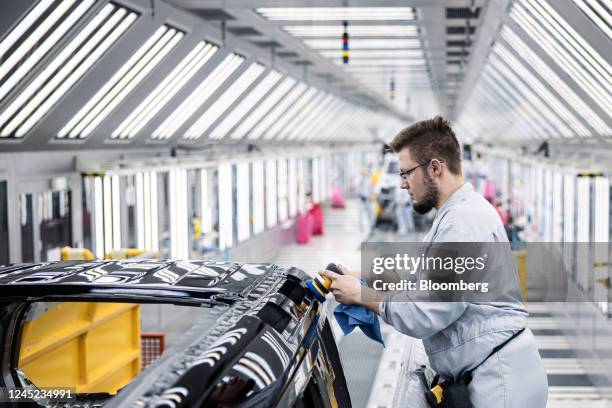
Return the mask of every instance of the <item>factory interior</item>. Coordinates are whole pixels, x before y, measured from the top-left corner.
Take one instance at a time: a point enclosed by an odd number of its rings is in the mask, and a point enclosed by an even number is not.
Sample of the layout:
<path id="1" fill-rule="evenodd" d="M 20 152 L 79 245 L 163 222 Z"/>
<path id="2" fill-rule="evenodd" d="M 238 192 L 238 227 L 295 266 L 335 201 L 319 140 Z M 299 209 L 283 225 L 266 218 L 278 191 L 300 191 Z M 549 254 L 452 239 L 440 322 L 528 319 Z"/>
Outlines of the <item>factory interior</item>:
<path id="1" fill-rule="evenodd" d="M 0 346 L 0 405 L 12 406 L 389 408 L 393 407 L 612 408 L 612 1 L 602 0 L 5 0 L 0 3 Z M 492 225 L 510 258 L 515 304 L 472 319 L 475 308 L 496 304 L 497 298 L 470 302 L 461 316 L 454 308 L 466 303 L 409 300 L 393 303 L 386 293 L 371 308 L 363 294 L 377 291 L 364 276 L 371 247 L 389 251 L 424 242 L 446 241 L 435 233 L 444 222 L 463 234 L 448 241 L 487 241 L 465 233 Z M 427 149 L 410 147 L 404 133 L 425 121 L 431 135 Z M 437 194 L 425 212 L 418 196 L 420 182 Z M 468 392 L 470 405 L 453 404 L 450 384 Z M 502 327 L 509 309 L 520 311 L 521 327 Z M 465 337 L 477 327 L 498 327 L 479 340 Z M 447 200 L 442 192 L 447 180 L 462 180 Z M 342 282 L 364 296 L 348 302 Z M 470 377 L 447 375 L 453 365 Z M 461 156 L 456 172 L 447 154 Z M 450 139 L 454 150 L 434 149 Z M 469 362 L 464 346 L 480 356 Z M 520 339 L 532 349 L 516 352 Z M 519 363 L 534 364 L 537 369 L 518 369 Z"/>

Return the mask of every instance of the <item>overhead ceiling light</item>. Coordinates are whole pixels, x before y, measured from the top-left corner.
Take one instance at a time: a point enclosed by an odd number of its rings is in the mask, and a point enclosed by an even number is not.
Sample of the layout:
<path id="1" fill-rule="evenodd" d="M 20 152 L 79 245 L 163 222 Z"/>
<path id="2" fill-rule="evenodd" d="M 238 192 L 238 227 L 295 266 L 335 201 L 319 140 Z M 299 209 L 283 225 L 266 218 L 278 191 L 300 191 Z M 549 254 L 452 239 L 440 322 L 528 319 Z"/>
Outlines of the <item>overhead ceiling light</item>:
<path id="1" fill-rule="evenodd" d="M 54 31 L 48 33 L 55 25 L 71 8 L 76 0 L 64 0 L 41 21 L 37 21 L 44 12 L 48 9 L 52 2 L 48 1 L 40 2 L 7 36 L 0 45 L 1 49 L 2 64 L 0 64 L 0 81 L 19 64 L 25 66 L 16 70 L 8 81 L 0 89 L 0 99 L 2 99 L 11 88 L 26 75 L 29 70 L 48 52 L 93 4 L 92 0 L 83 2 L 68 15 Z M 4 55 L 30 28 L 34 28 L 27 37 L 23 38 L 21 42 L 10 55 Z"/>
<path id="2" fill-rule="evenodd" d="M 419 75 L 428 75 L 426 71 L 422 70 L 422 67 L 416 66 L 400 66 L 388 68 L 383 66 L 369 66 L 365 65 L 353 66 L 350 65 L 343 67 L 343 70 L 352 73 L 357 73 L 388 74 L 404 74 L 408 76 Z"/>
<path id="3" fill-rule="evenodd" d="M 596 0 L 572 0 L 587 16 L 592 21 L 604 32 L 608 39 L 612 39 L 612 31 L 610 28 L 612 25 L 612 17 L 609 3 L 606 10 L 605 5 Z"/>
<path id="4" fill-rule="evenodd" d="M 300 82 L 286 94 L 258 124 L 249 134 L 249 139 L 258 139 L 264 135 L 271 126 L 279 120 L 281 116 L 305 91 L 308 86 L 304 83 Z"/>
<path id="5" fill-rule="evenodd" d="M 231 137 L 235 139 L 243 139 L 253 128 L 273 107 L 277 105 L 278 101 L 295 85 L 296 81 L 295 78 L 287 77 L 251 112 L 247 118 L 242 121 L 232 134 Z"/>
<path id="6" fill-rule="evenodd" d="M 93 18 L 29 84 L 0 115 L 0 127 L 4 126 L 0 132 L 0 136 L 5 137 L 12 136 L 21 137 L 33 127 L 55 104 L 72 86 L 103 54 L 128 28 L 137 19 L 137 14 L 109 3 Z M 64 23 L 72 26 L 71 17 L 76 15 L 80 16 L 79 6 L 73 12 L 57 29 L 61 28 Z"/>
<path id="7" fill-rule="evenodd" d="M 247 114 L 264 96 L 278 81 L 283 76 L 276 71 L 272 71 L 229 113 L 222 121 L 222 122 L 213 129 L 210 134 L 210 139 L 219 139 L 224 138 L 239 121 L 247 115 Z"/>
<path id="8" fill-rule="evenodd" d="M 377 37 L 381 36 L 388 37 L 418 37 L 418 26 L 396 25 L 351 25 L 350 30 L 351 39 L 358 37 Z M 299 26 L 282 26 L 283 30 L 296 37 L 335 37 L 339 38 L 343 35 L 344 27 L 337 25 L 301 25 Z"/>
<path id="9" fill-rule="evenodd" d="M 152 138 L 157 139 L 166 139 L 172 136 L 206 101 L 221 85 L 243 62 L 245 58 L 233 53 L 227 56 L 200 84 L 168 117 L 152 134 Z"/>
<path id="10" fill-rule="evenodd" d="M 584 137 L 590 134 L 588 130 L 573 113 L 568 110 L 566 106 L 541 83 L 521 62 L 500 43 L 497 42 L 495 51 L 514 71 L 518 76 L 530 85 L 530 89 L 550 107 L 552 108 L 551 114 L 551 119 L 556 114 L 569 124 L 573 130 L 573 134 Z"/>
<path id="11" fill-rule="evenodd" d="M 541 44 L 543 49 L 558 63 L 559 67 L 569 75 L 604 109 L 612 104 L 612 93 L 610 89 L 610 74 L 612 67 L 562 18 L 546 2 L 531 0 L 529 2 L 523 1 L 515 3 L 510 12 L 510 16 L 536 41 Z"/>
<path id="12" fill-rule="evenodd" d="M 423 51 L 418 49 L 400 50 L 395 50 L 387 49 L 385 50 L 357 50 L 351 51 L 350 57 L 351 61 L 356 58 L 358 59 L 379 58 L 416 58 L 423 59 L 424 55 Z M 322 50 L 317 53 L 326 58 L 342 58 L 342 50 Z"/>
<path id="13" fill-rule="evenodd" d="M 119 126 L 111 135 L 112 138 L 132 138 L 147 125 L 150 121 L 200 69 L 217 51 L 218 47 L 203 41 L 201 41 L 166 77 Z"/>
<path id="14" fill-rule="evenodd" d="M 422 45 L 420 39 L 397 39 L 393 38 L 387 39 L 367 39 L 357 38 L 353 40 L 352 39 L 350 45 L 351 51 L 365 49 L 421 49 Z M 318 49 L 339 50 L 339 41 L 334 39 L 308 39 L 303 40 L 304 44 L 313 49 L 320 50 Z"/>
<path id="15" fill-rule="evenodd" d="M 289 107 L 282 115 L 265 133 L 264 138 L 268 140 L 277 137 L 281 138 L 286 137 L 288 129 L 288 122 L 290 121 L 311 102 L 312 98 L 319 92 L 316 88 L 312 87 L 305 92 L 293 103 Z"/>
<path id="16" fill-rule="evenodd" d="M 320 129 L 326 129 L 329 124 L 341 117 L 341 113 L 346 109 L 347 105 L 342 99 L 335 98 L 335 100 L 326 112 L 325 110 L 317 120 L 305 124 L 299 131 L 296 137 L 299 140 L 314 139 L 316 135 L 320 134 Z"/>
<path id="17" fill-rule="evenodd" d="M 290 121 L 285 127 L 281 136 L 280 134 L 280 139 L 290 139 L 294 133 L 293 131 L 302 124 L 310 120 L 315 120 L 316 116 L 311 116 L 312 112 L 315 112 L 318 107 L 324 106 L 334 98 L 332 96 L 323 92 L 319 92 L 305 108 L 300 110 Z"/>
<path id="18" fill-rule="evenodd" d="M 321 103 L 313 112 L 310 117 L 311 120 L 306 120 L 302 123 L 296 125 L 294 129 L 292 129 L 288 139 L 296 139 L 300 140 L 305 138 L 313 128 L 322 123 L 326 123 L 326 117 L 335 113 L 343 104 L 340 99 L 330 94 L 331 97 L 327 103 Z"/>
<path id="19" fill-rule="evenodd" d="M 354 66 L 362 65 L 365 66 L 425 66 L 427 62 L 423 59 L 359 59 L 353 59 L 352 57 L 350 64 Z M 342 61 L 333 61 L 334 64 L 338 65 L 342 65 Z"/>
<path id="20" fill-rule="evenodd" d="M 57 138 L 84 138 L 90 135 L 95 128 L 108 116 L 147 75 L 176 45 L 183 37 L 184 33 L 163 24 L 115 73 L 58 133 Z"/>
<path id="21" fill-rule="evenodd" d="M 266 68 L 262 65 L 254 62 L 250 67 L 245 70 L 235 82 L 219 97 L 187 131 L 184 136 L 185 139 L 198 139 L 229 107 L 259 76 Z"/>
<path id="22" fill-rule="evenodd" d="M 414 10 L 409 7 L 286 7 L 273 7 L 271 8 L 258 8 L 255 10 L 269 20 L 305 21 L 310 20 L 335 21 L 350 20 L 354 21 L 361 20 L 415 20 Z"/>
<path id="23" fill-rule="evenodd" d="M 546 80 L 552 89 L 556 90 L 573 108 L 586 118 L 588 123 L 592 126 L 602 135 L 612 135 L 612 129 L 580 98 L 574 92 L 564 81 L 560 79 L 554 71 L 543 61 L 508 27 L 504 26 L 501 31 L 501 36 L 524 60 L 528 64 Z"/>
<path id="24" fill-rule="evenodd" d="M 572 132 L 565 124 L 564 120 L 549 121 L 555 116 L 548 105 L 547 105 L 535 94 L 533 90 L 524 83 L 518 74 L 505 64 L 496 54 L 492 54 L 490 58 L 490 67 L 496 70 L 498 75 L 498 80 L 505 81 L 504 83 L 512 86 L 518 94 L 517 101 L 518 104 L 533 112 L 537 112 L 537 116 L 541 117 L 540 121 L 546 121 L 548 127 L 556 130 L 549 135 L 558 135 L 571 136 Z"/>

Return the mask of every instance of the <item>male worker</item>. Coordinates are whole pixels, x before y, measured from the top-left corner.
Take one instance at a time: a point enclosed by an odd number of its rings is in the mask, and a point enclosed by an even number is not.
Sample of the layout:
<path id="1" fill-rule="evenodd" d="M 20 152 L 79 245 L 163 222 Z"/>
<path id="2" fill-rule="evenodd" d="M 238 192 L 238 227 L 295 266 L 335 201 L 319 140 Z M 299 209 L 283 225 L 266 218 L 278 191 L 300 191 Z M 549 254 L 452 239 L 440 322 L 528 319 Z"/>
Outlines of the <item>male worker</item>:
<path id="1" fill-rule="evenodd" d="M 344 304 L 361 304 L 379 315 L 397 330 L 409 336 L 422 339 L 432 368 L 444 378 L 457 381 L 466 371 L 474 370 L 468 386 L 469 398 L 474 408 L 544 408 L 547 401 L 547 378 L 531 330 L 525 328 L 527 312 L 521 302 L 474 303 L 466 302 L 413 302 L 408 292 L 376 292 L 375 301 L 362 301 L 362 287 L 346 268 L 344 276 L 326 270 L 319 272 L 332 280 L 331 290 L 337 301 Z M 414 211 L 423 214 L 436 207 L 437 213 L 432 226 L 424 241 L 431 242 L 507 242 L 506 232 L 495 209 L 463 179 L 460 146 L 448 122 L 440 116 L 416 123 L 401 131 L 389 145 L 399 157 L 401 185 L 411 195 Z M 496 347 L 503 344 L 502 348 L 487 358 Z"/>

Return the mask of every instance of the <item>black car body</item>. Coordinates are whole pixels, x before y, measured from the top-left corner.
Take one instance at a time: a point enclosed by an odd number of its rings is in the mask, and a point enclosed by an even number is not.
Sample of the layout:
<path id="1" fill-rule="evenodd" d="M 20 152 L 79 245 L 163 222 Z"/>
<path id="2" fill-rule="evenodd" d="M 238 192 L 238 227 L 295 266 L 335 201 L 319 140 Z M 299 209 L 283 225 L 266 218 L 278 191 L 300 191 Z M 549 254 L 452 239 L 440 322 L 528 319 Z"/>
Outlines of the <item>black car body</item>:
<path id="1" fill-rule="evenodd" d="M 18 265 L 0 268 L 0 341 L 3 345 L 1 387 L 30 387 L 16 369 L 23 319 L 33 302 L 65 302 L 75 301 L 110 302 L 167 303 L 211 308 L 206 318 L 196 324 L 175 344 L 115 396 L 79 395 L 77 399 L 57 406 L 158 407 L 350 407 L 350 400 L 338 352 L 325 307 L 308 297 L 304 282 L 307 277 L 303 271 L 293 268 L 288 271 L 273 264 L 246 264 L 208 261 L 80 261 Z M 54 401 L 46 401 L 46 405 L 54 405 Z"/>

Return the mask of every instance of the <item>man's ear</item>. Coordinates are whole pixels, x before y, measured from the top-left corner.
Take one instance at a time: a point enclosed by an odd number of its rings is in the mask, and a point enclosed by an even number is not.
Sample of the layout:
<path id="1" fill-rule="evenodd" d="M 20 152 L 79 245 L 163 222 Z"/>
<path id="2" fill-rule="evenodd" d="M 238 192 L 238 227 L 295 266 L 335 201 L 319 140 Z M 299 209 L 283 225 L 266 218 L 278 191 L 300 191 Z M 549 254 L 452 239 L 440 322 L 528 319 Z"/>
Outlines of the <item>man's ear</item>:
<path id="1" fill-rule="evenodd" d="M 442 166 L 441 162 L 437 159 L 432 159 L 430 163 L 431 165 L 431 175 L 434 176 L 440 176 L 442 171 Z"/>

